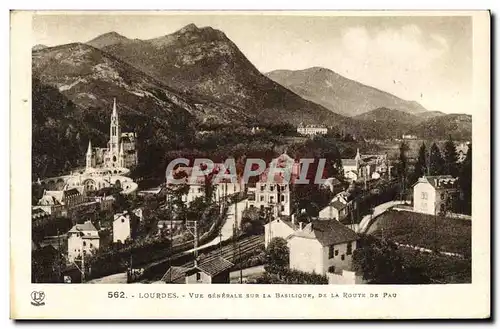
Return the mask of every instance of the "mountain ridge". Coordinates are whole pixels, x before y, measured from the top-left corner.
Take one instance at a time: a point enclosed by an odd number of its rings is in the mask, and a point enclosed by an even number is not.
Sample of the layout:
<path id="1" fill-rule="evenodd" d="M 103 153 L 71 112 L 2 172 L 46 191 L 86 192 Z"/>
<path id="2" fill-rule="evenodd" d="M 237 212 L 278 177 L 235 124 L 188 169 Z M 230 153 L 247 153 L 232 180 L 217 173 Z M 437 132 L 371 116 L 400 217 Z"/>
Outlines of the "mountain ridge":
<path id="1" fill-rule="evenodd" d="M 336 113 L 351 117 L 382 107 L 392 108 L 411 113 L 419 113 L 428 111 L 422 105 L 415 101 L 404 100 L 390 93 L 345 77 L 329 69 L 317 66 L 299 70 L 274 70 L 266 73 L 265 75 L 305 98 L 321 105 Z"/>

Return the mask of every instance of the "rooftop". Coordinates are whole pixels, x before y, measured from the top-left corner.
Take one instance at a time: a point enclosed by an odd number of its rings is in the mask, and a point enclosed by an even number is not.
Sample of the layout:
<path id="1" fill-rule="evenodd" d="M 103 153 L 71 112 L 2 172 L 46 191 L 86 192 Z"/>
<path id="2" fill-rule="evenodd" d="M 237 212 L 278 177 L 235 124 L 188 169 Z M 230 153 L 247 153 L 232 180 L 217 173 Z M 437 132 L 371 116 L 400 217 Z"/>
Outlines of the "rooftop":
<path id="1" fill-rule="evenodd" d="M 357 240 L 359 238 L 357 234 L 352 230 L 348 228 L 336 220 L 316 220 L 305 226 L 303 230 L 297 231 L 291 237 L 300 237 L 304 238 L 315 239 L 319 241 L 323 246 L 328 246 Z"/>

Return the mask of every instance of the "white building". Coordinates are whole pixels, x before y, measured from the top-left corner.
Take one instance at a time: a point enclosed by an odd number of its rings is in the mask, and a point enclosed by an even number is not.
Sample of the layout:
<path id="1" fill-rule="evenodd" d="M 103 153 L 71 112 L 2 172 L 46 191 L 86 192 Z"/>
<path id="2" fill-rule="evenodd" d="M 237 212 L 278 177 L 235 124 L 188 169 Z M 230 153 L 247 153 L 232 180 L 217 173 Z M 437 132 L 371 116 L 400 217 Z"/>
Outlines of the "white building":
<path id="1" fill-rule="evenodd" d="M 248 203 L 251 207 L 256 207 L 260 209 L 271 208 L 272 212 L 275 217 L 291 215 L 291 209 L 292 195 L 291 191 L 292 183 L 298 176 L 300 172 L 300 164 L 285 153 L 275 159 L 276 163 L 276 167 L 273 178 L 269 179 L 271 169 L 267 168 L 259 177 L 254 186 L 248 186 L 248 192 L 249 196 Z M 289 175 L 284 172 L 290 170 Z"/>
<path id="2" fill-rule="evenodd" d="M 288 221 L 281 218 L 277 218 L 268 223 L 264 225 L 265 233 L 265 249 L 273 238 L 281 238 L 286 239 L 302 226 L 304 224 L 302 223 L 297 224 L 294 219 L 294 215 L 292 215 L 292 221 Z"/>
<path id="3" fill-rule="evenodd" d="M 119 242 L 124 243 L 127 239 L 131 238 L 131 221 L 130 216 L 127 211 L 122 213 L 118 213 L 114 215 L 113 228 L 113 243 L 117 243 Z"/>
<path id="4" fill-rule="evenodd" d="M 328 129 L 327 128 L 323 126 L 313 125 L 305 125 L 307 126 L 300 125 L 297 129 L 297 133 L 301 134 L 302 135 L 312 136 L 319 135 L 324 135 L 328 133 Z"/>
<path id="5" fill-rule="evenodd" d="M 84 254 L 93 254 L 98 248 L 99 250 L 100 240 L 98 232 L 94 225 L 90 221 L 86 221 L 86 222 L 82 224 L 78 224 L 74 225 L 68 233 L 68 261 L 73 262 L 78 256 L 82 256 Z"/>
<path id="6" fill-rule="evenodd" d="M 415 212 L 417 212 L 435 215 L 448 211 L 457 199 L 459 197 L 458 180 L 450 175 L 442 175 L 440 176 L 425 176 L 420 178 L 413 186 L 413 207 Z"/>
<path id="7" fill-rule="evenodd" d="M 363 178 L 371 178 L 375 172 L 380 174 L 386 172 L 388 167 L 386 154 L 361 155 L 358 148 L 356 155 L 353 159 L 343 159 L 341 160 L 344 173 L 345 177 L 350 180 L 355 180 Z"/>
<path id="8" fill-rule="evenodd" d="M 306 272 L 319 274 L 336 273 L 340 273 L 344 270 L 350 271 L 352 264 L 352 255 L 357 246 L 358 235 L 352 230 L 348 228 L 336 220 L 316 220 L 306 225 L 302 230 L 295 231 L 288 239 L 288 244 L 290 252 L 290 268 Z"/>

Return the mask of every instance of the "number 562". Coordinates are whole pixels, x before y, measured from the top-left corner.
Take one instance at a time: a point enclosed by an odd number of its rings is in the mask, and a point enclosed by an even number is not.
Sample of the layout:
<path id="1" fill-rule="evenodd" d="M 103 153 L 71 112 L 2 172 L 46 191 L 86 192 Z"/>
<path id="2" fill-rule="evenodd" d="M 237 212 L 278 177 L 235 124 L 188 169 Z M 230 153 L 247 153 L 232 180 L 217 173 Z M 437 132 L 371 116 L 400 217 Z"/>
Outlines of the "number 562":
<path id="1" fill-rule="evenodd" d="M 125 294 L 124 292 L 120 292 L 114 291 L 116 292 L 108 292 L 108 298 L 125 298 Z"/>

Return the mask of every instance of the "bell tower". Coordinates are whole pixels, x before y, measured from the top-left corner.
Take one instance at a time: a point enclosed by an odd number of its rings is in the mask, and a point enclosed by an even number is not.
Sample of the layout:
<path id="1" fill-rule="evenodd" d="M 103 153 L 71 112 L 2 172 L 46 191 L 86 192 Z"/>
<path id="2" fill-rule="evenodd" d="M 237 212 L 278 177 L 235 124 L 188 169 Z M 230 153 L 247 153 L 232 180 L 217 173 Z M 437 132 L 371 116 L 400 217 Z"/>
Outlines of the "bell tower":
<path id="1" fill-rule="evenodd" d="M 88 149 L 86 155 L 86 168 L 87 170 L 93 167 L 92 158 L 93 157 L 92 150 L 91 142 L 89 139 Z"/>
<path id="2" fill-rule="evenodd" d="M 110 136 L 109 149 L 111 164 L 113 166 L 118 166 L 119 158 L 120 142 L 120 138 L 121 134 L 118 115 L 116 105 L 116 99 L 114 99 L 113 104 L 113 109 L 111 117 L 110 130 Z"/>

